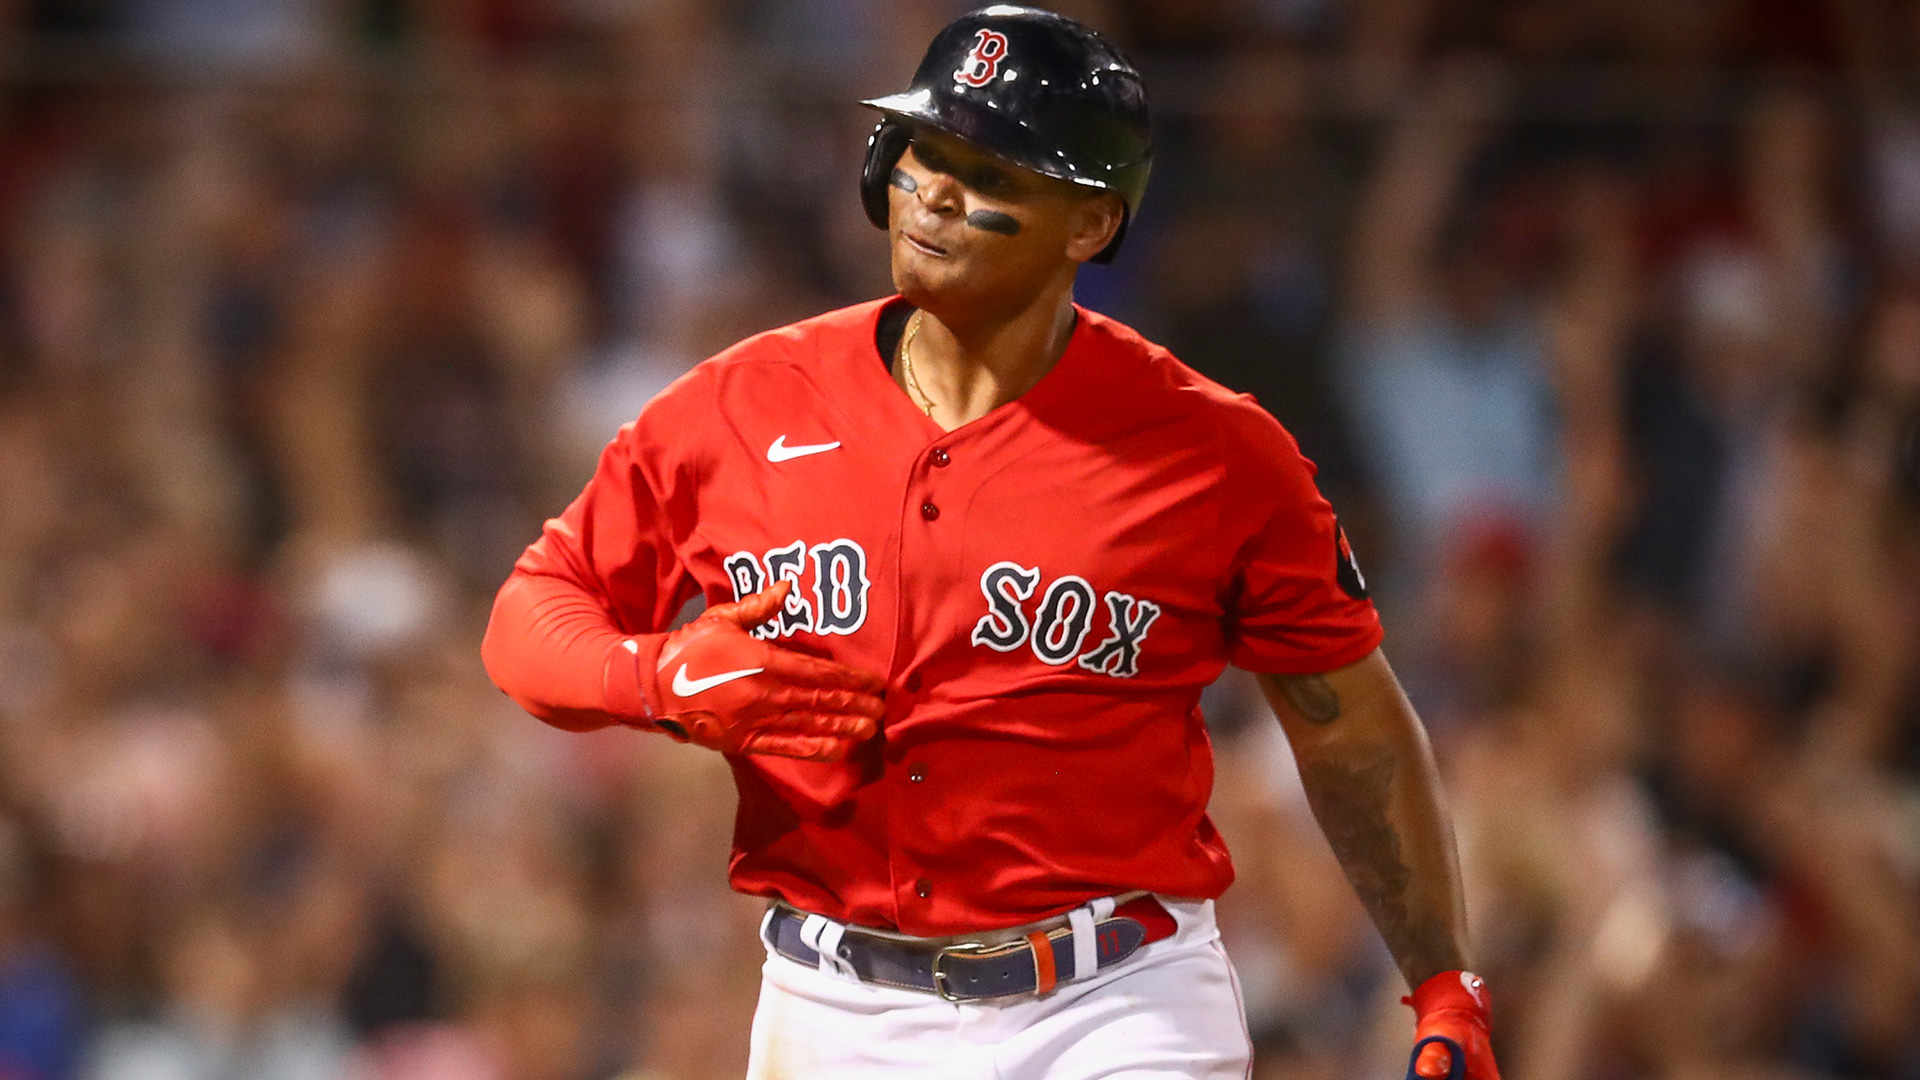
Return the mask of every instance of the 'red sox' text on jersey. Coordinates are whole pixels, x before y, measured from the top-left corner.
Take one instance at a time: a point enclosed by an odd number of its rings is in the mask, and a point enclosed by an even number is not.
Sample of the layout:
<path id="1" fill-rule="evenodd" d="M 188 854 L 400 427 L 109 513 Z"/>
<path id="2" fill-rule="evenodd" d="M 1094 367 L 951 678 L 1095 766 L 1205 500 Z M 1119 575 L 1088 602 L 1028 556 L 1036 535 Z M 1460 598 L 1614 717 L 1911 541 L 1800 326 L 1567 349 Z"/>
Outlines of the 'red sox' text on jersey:
<path id="1" fill-rule="evenodd" d="M 652 661 L 630 636 L 662 631 L 690 597 L 729 602 L 787 578 L 795 584 L 784 609 L 755 632 L 781 646 L 875 672 L 887 681 L 883 735 L 839 764 L 731 754 L 740 799 L 730 874 L 734 887 L 842 921 L 933 937 L 1029 922 L 1126 889 L 1210 899 L 1231 882 L 1229 855 L 1206 815 L 1213 765 L 1197 699 L 1228 663 L 1264 673 L 1320 673 L 1360 660 L 1378 645 L 1382 631 L 1333 515 L 1291 437 L 1257 405 L 1206 380 L 1120 323 L 1083 309 L 1059 363 L 1022 397 L 950 433 L 929 420 L 892 382 L 887 359 L 908 309 L 897 297 L 847 308 L 748 339 L 684 375 L 616 435 L 587 488 L 522 556 L 499 601 L 517 616 L 494 621 L 546 643 L 542 651 L 489 637 L 489 663 L 528 710 L 565 726 L 643 717 L 637 667 Z"/>

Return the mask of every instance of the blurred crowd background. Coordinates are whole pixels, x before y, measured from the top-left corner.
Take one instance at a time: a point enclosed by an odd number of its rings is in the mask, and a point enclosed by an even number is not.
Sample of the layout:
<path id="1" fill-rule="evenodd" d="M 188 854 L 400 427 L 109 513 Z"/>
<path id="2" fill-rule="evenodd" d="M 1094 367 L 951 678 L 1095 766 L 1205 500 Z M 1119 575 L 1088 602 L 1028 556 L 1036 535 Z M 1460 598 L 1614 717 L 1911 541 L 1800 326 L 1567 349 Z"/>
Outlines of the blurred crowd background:
<path id="1" fill-rule="evenodd" d="M 870 118 L 854 100 L 903 86 L 934 30 L 962 8 L 946 0 L 0 0 L 0 1080 L 705 1080 L 740 1076 L 757 977 L 756 903 L 724 888 L 732 789 L 719 757 L 626 730 L 571 737 L 530 720 L 487 684 L 476 651 L 490 598 L 517 552 L 586 479 L 599 446 L 671 377 L 745 334 L 888 291 L 882 237 L 862 219 L 854 184 Z M 1456 811 L 1480 964 L 1495 992 L 1498 1048 L 1509 1080 L 1920 1078 L 1920 5 L 1903 0 L 1078 0 L 1060 6 L 1112 34 L 1146 71 L 1157 115 L 1157 175 L 1119 263 L 1085 273 L 1079 295 L 1276 412 L 1317 462 L 1388 618 L 1388 650 L 1433 732 Z M 1214 808 L 1241 875 L 1219 908 L 1266 1080 L 1399 1077 L 1410 1031 L 1397 978 L 1308 815 L 1282 738 L 1245 678 L 1230 673 L 1207 697 L 1220 760 Z"/>

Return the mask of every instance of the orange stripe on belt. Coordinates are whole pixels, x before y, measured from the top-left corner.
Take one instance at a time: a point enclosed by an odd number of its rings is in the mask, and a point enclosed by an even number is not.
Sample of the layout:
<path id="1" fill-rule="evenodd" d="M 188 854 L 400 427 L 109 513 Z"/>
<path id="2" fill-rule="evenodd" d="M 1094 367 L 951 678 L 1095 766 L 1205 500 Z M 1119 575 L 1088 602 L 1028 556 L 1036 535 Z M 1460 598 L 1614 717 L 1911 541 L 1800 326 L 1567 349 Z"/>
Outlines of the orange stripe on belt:
<path id="1" fill-rule="evenodd" d="M 1044 931 L 1032 931 L 1025 936 L 1032 948 L 1036 972 L 1036 994 L 1044 995 L 1052 991 L 1057 985 L 1057 975 L 1055 959 L 1050 940 Z"/>

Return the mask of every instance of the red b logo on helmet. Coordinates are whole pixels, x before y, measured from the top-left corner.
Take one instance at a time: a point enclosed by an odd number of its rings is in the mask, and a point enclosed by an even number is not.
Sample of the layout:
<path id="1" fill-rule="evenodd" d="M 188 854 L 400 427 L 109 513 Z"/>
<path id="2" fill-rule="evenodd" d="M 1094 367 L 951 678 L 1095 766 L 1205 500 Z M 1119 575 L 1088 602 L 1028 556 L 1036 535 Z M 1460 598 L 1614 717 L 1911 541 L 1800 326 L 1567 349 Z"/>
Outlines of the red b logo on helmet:
<path id="1" fill-rule="evenodd" d="M 1007 38 L 1001 33 L 986 29 L 979 29 L 975 41 L 963 64 L 954 74 L 956 80 L 974 87 L 982 87 L 991 82 L 996 76 L 1007 49 Z"/>

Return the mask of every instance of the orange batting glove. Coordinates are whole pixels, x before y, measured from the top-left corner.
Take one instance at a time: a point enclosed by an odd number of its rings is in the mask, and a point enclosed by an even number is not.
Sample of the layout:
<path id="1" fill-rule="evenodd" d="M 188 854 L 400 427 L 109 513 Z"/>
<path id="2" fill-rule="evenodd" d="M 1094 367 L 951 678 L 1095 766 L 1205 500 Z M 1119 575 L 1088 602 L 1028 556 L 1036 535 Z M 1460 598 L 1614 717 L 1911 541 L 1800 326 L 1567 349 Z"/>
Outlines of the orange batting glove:
<path id="1" fill-rule="evenodd" d="M 1413 1078 L 1464 1080 L 1500 1080 L 1490 1045 L 1490 1010 L 1483 979 L 1466 971 L 1445 971 L 1426 980 L 1402 1001 L 1416 1012 L 1416 1043 L 1408 1077 Z"/>
<path id="2" fill-rule="evenodd" d="M 650 723 L 676 739 L 723 752 L 765 754 L 823 761 L 840 761 L 857 745 L 876 735 L 884 708 L 881 679 L 841 664 L 782 649 L 751 636 L 749 631 L 773 618 L 782 609 L 792 583 L 784 580 L 737 602 L 715 606 L 665 637 L 652 673 L 642 671 L 641 688 Z"/>

